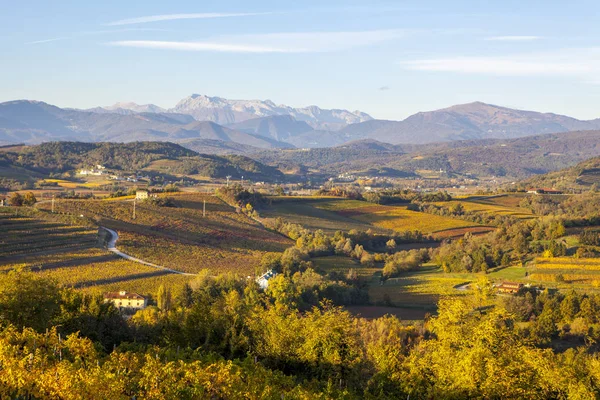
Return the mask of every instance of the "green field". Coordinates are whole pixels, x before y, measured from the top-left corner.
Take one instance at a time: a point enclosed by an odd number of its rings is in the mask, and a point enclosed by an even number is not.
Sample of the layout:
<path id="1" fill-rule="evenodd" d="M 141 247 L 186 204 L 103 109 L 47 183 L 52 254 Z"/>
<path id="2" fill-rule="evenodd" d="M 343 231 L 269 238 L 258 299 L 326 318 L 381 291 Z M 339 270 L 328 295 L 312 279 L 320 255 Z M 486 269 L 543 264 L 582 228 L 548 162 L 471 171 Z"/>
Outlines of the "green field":
<path id="1" fill-rule="evenodd" d="M 323 273 L 334 271 L 345 275 L 351 269 L 368 282 L 370 303 L 376 305 L 390 305 L 401 308 L 415 308 L 430 311 L 435 311 L 437 302 L 443 297 L 450 296 L 462 296 L 469 293 L 465 290 L 460 290 L 456 287 L 476 281 L 484 275 L 472 273 L 446 273 L 436 265 L 428 264 L 416 271 L 407 272 L 398 277 L 388 279 L 382 284 L 381 279 L 382 266 L 371 268 L 364 267 L 351 258 L 340 256 L 320 257 L 312 259 L 315 263 L 316 268 Z M 506 280 L 526 282 L 526 269 L 520 266 L 513 266 L 495 270 L 485 275 L 490 281 L 498 283 Z"/>

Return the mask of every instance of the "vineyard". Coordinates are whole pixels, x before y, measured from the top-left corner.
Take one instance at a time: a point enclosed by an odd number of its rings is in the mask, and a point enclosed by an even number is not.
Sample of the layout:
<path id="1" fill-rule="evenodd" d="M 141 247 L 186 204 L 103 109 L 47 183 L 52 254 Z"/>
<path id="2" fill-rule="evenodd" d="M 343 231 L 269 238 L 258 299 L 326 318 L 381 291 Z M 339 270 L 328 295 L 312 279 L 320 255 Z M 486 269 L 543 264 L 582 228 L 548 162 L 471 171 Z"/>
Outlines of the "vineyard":
<path id="1" fill-rule="evenodd" d="M 129 290 L 152 295 L 158 286 L 163 285 L 176 288 L 189 281 L 191 277 L 178 275 L 124 260 L 112 253 L 98 247 L 97 229 L 80 226 L 63 224 L 30 217 L 19 216 L 12 213 L 12 209 L 5 208 L 0 211 L 0 226 L 2 234 L 0 238 L 0 271 L 5 272 L 13 269 L 24 268 L 54 279 L 61 285 L 88 291 L 92 290 L 102 292 L 114 290 Z"/>
<path id="2" fill-rule="evenodd" d="M 412 231 L 417 230 L 427 234 L 476 226 L 480 226 L 474 223 L 453 218 L 423 213 L 416 211 L 409 210 L 404 206 L 394 206 L 376 205 L 369 203 L 358 201 L 333 200 L 319 203 L 316 207 L 334 211 L 340 215 L 370 224 L 370 225 L 388 230 L 401 231 Z"/>
<path id="3" fill-rule="evenodd" d="M 10 260 L 32 254 L 55 252 L 64 249 L 82 249 L 92 247 L 97 244 L 97 229 L 79 226 L 74 226 L 51 222 L 24 216 L 14 215 L 9 208 L 0 211 L 0 232 L 0 264 Z"/>
<path id="4" fill-rule="evenodd" d="M 406 206 L 392 206 L 378 205 L 362 201 L 340 199 L 328 198 L 275 198 L 270 207 L 262 214 L 268 217 L 281 217 L 286 220 L 298 223 L 310 229 L 321 229 L 327 232 L 333 232 L 337 230 L 347 231 L 353 229 L 364 231 L 370 229 L 381 232 L 400 231 L 412 231 L 417 230 L 427 234 L 482 226 L 467 221 L 408 210 Z"/>
<path id="5" fill-rule="evenodd" d="M 535 266 L 529 275 L 530 280 L 542 282 L 570 283 L 575 284 L 590 284 L 596 287 L 600 286 L 600 259 L 596 258 L 578 258 L 566 257 L 544 258 L 538 257 L 535 261 Z"/>
<path id="6" fill-rule="evenodd" d="M 264 252 L 280 252 L 291 245 L 291 241 L 281 235 L 263 229 L 260 225 L 213 196 L 195 193 L 181 193 L 176 195 L 169 195 L 173 200 L 175 207 L 162 207 L 144 202 L 136 202 L 136 219 L 132 218 L 134 201 L 79 200 L 62 200 L 55 204 L 56 211 L 76 215 L 82 215 L 95 220 L 98 224 L 118 231 L 120 238 L 117 245 L 119 249 L 138 258 L 179 271 L 193 273 L 208 269 L 211 273 L 232 272 L 249 275 L 254 273 L 254 268 L 260 261 Z M 206 216 L 203 217 L 204 202 L 206 202 Z M 48 210 L 49 203 L 40 206 Z"/>
<path id="7" fill-rule="evenodd" d="M 268 218 L 281 218 L 287 221 L 299 224 L 308 229 L 313 230 L 322 230 L 327 233 L 333 233 L 338 230 L 348 231 L 353 229 L 363 231 L 371 229 L 385 233 L 386 229 L 380 229 L 369 224 L 336 213 L 335 210 L 329 210 L 318 205 L 331 201 L 331 198 L 291 197 L 276 197 L 272 199 L 272 204 L 261 212 L 262 216 Z M 348 203 L 354 204 L 356 202 L 347 200 Z M 362 204 L 365 202 L 357 202 L 356 203 Z"/>
<path id="8" fill-rule="evenodd" d="M 465 211 L 470 212 L 511 216 L 521 219 L 528 219 L 536 217 L 528 211 L 518 207 L 518 204 L 515 205 L 515 200 L 519 200 L 519 197 L 499 196 L 490 197 L 482 196 L 478 196 L 459 200 L 455 200 L 444 202 L 435 202 L 436 205 L 451 208 L 460 203 Z"/>

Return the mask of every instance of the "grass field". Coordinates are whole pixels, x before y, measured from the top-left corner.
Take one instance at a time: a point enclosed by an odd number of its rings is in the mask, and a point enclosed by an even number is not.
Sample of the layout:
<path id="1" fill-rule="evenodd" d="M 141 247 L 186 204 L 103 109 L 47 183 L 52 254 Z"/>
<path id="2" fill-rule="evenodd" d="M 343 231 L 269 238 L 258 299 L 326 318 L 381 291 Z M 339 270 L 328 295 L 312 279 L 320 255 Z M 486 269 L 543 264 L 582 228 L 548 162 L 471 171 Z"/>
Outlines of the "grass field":
<path id="1" fill-rule="evenodd" d="M 116 230 L 121 235 L 117 247 L 127 253 L 150 262 L 184 272 L 195 273 L 207 268 L 211 273 L 234 272 L 247 275 L 254 274 L 254 268 L 260 261 L 264 252 L 279 252 L 292 245 L 291 241 L 279 234 L 267 231 L 245 215 L 236 213 L 234 209 L 213 196 L 196 193 L 182 193 L 170 195 L 174 200 L 176 207 L 160 207 L 141 202 L 136 202 L 136 218 L 133 219 L 133 201 L 73 200 L 62 200 L 55 203 L 56 211 L 77 215 L 82 215 L 95 220 L 101 225 Z M 206 200 L 206 217 L 202 217 L 202 208 Z M 44 204 L 40 207 L 49 208 L 50 204 Z"/>
<path id="2" fill-rule="evenodd" d="M 378 205 L 362 201 L 330 198 L 289 198 L 279 197 L 274 199 L 272 205 L 262 214 L 267 217 L 281 217 L 285 220 L 298 223 L 310 229 L 322 229 L 328 232 L 339 230 L 347 231 L 351 229 L 364 230 L 370 229 L 381 232 L 402 231 L 411 231 L 418 230 L 426 234 L 472 227 L 480 227 L 480 225 L 467 221 L 408 210 L 406 206 L 390 206 Z"/>
<path id="3" fill-rule="evenodd" d="M 416 271 L 407 272 L 398 277 L 390 278 L 381 284 L 381 276 L 382 266 L 371 268 L 364 267 L 354 260 L 343 256 L 333 256 L 331 257 L 320 257 L 312 259 L 315 263 L 316 269 L 324 273 L 334 271 L 345 275 L 351 269 L 368 282 L 370 303 L 374 305 L 385 306 L 393 305 L 402 309 L 418 309 L 428 312 L 434 312 L 438 301 L 443 297 L 452 296 L 466 296 L 467 291 L 456 289 L 460 286 L 476 281 L 483 275 L 471 273 L 446 273 L 436 265 L 428 264 Z M 506 280 L 526 282 L 526 269 L 520 266 L 513 266 L 495 270 L 485 276 L 491 281 L 496 283 Z M 375 313 L 378 310 L 363 310 Z"/>

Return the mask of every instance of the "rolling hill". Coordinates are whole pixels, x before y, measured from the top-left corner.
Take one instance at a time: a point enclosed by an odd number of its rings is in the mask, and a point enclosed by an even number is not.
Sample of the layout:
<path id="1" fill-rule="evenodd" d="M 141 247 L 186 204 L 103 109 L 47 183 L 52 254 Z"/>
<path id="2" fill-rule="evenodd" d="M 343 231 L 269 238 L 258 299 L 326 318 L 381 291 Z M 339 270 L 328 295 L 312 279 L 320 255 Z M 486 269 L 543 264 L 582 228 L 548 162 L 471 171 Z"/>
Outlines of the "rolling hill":
<path id="1" fill-rule="evenodd" d="M 278 151 L 262 150 L 249 156 L 264 163 L 282 168 L 293 166 L 298 170 L 312 170 L 329 176 L 344 172 L 368 171 L 375 166 L 380 172 L 371 175 L 390 176 L 390 172 L 394 175 L 399 171 L 412 174 L 418 170 L 442 170 L 452 174 L 472 174 L 476 176 L 503 176 L 521 178 L 566 168 L 591 157 L 600 156 L 600 131 L 583 131 L 541 135 L 512 139 L 467 140 L 420 145 L 393 145 L 373 140 L 362 140 L 331 148 L 307 149 L 297 149 Z"/>
<path id="2" fill-rule="evenodd" d="M 596 191 L 600 185 L 600 157 L 593 157 L 577 164 L 571 167 L 541 175 L 536 176 L 519 183 L 520 189 L 539 188 L 551 188 L 568 191 L 571 190 L 588 190 L 594 188 Z"/>
<path id="3" fill-rule="evenodd" d="M 17 181 L 32 180 L 45 176 L 67 173 L 98 164 L 103 165 L 107 168 L 125 173 L 133 173 L 143 171 L 144 174 L 151 172 L 175 176 L 188 175 L 197 175 L 216 178 L 223 178 L 228 175 L 238 179 L 243 175 L 246 179 L 266 181 L 281 181 L 285 178 L 278 169 L 264 165 L 249 158 L 237 155 L 203 155 L 176 144 L 165 142 L 99 143 L 67 142 L 48 142 L 40 145 L 5 147 L 0 150 L 0 171 L 20 172 Z"/>

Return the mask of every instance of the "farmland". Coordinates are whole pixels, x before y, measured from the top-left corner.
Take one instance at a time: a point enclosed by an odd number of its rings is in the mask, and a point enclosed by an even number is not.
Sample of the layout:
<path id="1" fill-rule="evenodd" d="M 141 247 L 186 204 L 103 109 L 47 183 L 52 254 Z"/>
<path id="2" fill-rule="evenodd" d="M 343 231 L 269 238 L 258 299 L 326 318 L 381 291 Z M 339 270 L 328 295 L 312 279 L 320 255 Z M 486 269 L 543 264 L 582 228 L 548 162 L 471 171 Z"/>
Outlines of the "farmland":
<path id="1" fill-rule="evenodd" d="M 426 234 L 482 226 L 474 223 L 453 218 L 434 215 L 408 210 L 406 206 L 390 206 L 378 205 L 362 201 L 327 198 L 298 198 L 273 198 L 272 204 L 261 214 L 267 217 L 281 217 L 286 220 L 293 221 L 311 229 L 321 229 L 327 232 L 342 230 L 346 231 L 351 229 L 364 230 L 372 229 L 377 232 L 406 231 L 418 230 Z"/>
<path id="2" fill-rule="evenodd" d="M 194 277 L 173 274 L 122 259 L 114 254 L 99 247 L 98 231 L 89 227 L 65 224 L 11 214 L 9 208 L 0 213 L 0 225 L 2 229 L 0 253 L 0 272 L 24 268 L 55 280 L 61 285 L 89 291 L 129 290 L 149 294 L 153 294 L 158 286 L 162 284 L 176 289 Z"/>
<path id="3" fill-rule="evenodd" d="M 546 258 L 537 257 L 529 275 L 529 279 L 533 282 L 539 282 L 558 287 L 564 287 L 571 286 L 591 289 L 600 287 L 600 259 L 596 258 L 585 258 L 563 257 Z"/>
<path id="4" fill-rule="evenodd" d="M 497 195 L 495 196 L 472 196 L 445 202 L 437 202 L 432 204 L 447 207 L 452 207 L 460 203 L 465 211 L 469 212 L 495 214 L 498 215 L 512 216 L 521 219 L 528 219 L 536 217 L 528 211 L 519 207 L 519 203 L 523 196 L 507 195 Z"/>
<path id="5" fill-rule="evenodd" d="M 403 315 L 402 309 L 421 310 L 423 316 L 427 312 L 435 312 L 437 302 L 442 298 L 469 295 L 468 291 L 456 289 L 457 287 L 470 283 L 475 282 L 484 275 L 472 273 L 445 273 L 437 265 L 428 264 L 415 271 L 406 272 L 397 277 L 391 278 L 381 283 L 382 266 L 366 267 L 348 257 L 334 256 L 314 258 L 315 267 L 324 273 L 335 272 L 345 275 L 351 269 L 368 284 L 369 302 L 374 305 L 383 306 L 392 306 L 400 308 L 399 315 Z M 500 282 L 504 280 L 515 280 L 525 282 L 526 269 L 520 266 L 512 266 L 495 270 L 485 276 L 493 282 Z M 414 316 L 414 312 L 409 314 Z"/>
<path id="6" fill-rule="evenodd" d="M 175 207 L 161 207 L 142 202 L 136 203 L 136 219 L 133 218 L 133 201 L 79 200 L 62 200 L 55 205 L 57 211 L 75 215 L 82 215 L 95 220 L 98 224 L 118 231 L 120 236 L 118 247 L 123 251 L 141 259 L 179 271 L 193 273 L 206 269 L 212 273 L 233 272 L 248 275 L 252 275 L 264 252 L 280 252 L 291 245 L 291 241 L 278 234 L 264 230 L 261 226 L 244 215 L 236 213 L 234 209 L 215 197 L 196 193 L 183 193 L 172 196 Z M 206 202 L 206 216 L 202 217 L 204 202 Z M 49 204 L 42 204 L 41 208 L 48 209 Z"/>

